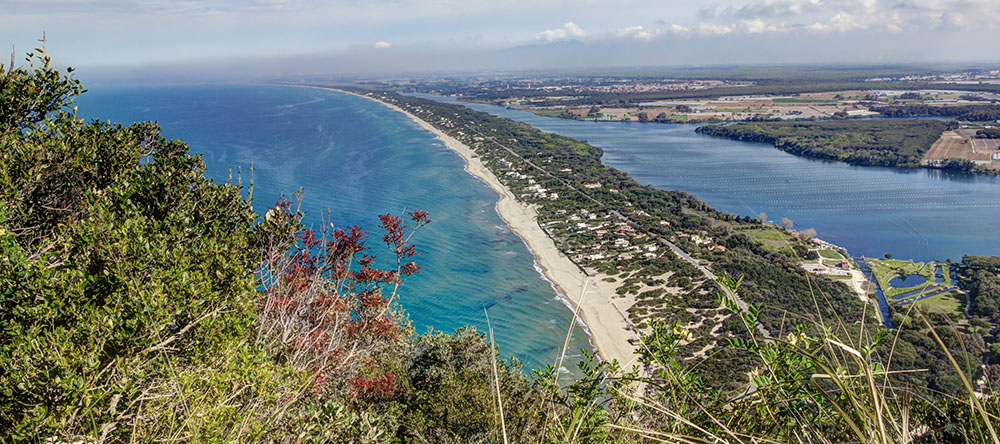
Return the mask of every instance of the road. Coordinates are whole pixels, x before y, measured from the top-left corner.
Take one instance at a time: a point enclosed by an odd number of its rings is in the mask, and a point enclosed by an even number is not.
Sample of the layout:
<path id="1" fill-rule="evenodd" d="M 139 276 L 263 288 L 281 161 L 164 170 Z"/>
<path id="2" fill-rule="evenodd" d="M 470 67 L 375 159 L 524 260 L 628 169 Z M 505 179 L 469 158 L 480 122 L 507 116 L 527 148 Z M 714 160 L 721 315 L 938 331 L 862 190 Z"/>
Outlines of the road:
<path id="1" fill-rule="evenodd" d="M 710 281 L 717 282 L 717 278 L 712 271 L 702 264 L 695 258 L 667 239 L 657 236 L 655 239 L 670 249 L 675 255 L 691 264 L 695 267 Z M 719 286 L 727 298 L 735 301 L 740 310 L 747 311 L 749 305 L 740 298 L 738 294 L 732 291 L 728 288 L 720 284 Z M 611 213 L 633 226 L 638 226 L 634 221 L 615 210 L 611 210 Z M 762 334 L 765 339 L 772 339 L 771 335 L 762 325 L 758 324 L 758 331 Z"/>

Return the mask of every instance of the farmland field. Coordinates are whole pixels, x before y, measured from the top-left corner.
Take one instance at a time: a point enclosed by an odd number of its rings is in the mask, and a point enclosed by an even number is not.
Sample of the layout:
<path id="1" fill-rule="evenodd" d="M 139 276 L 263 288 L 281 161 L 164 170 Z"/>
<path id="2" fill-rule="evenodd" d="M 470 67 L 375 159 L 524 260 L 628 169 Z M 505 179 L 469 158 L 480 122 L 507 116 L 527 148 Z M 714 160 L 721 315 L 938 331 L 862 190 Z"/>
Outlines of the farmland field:
<path id="1" fill-rule="evenodd" d="M 1000 169 L 1000 161 L 992 160 L 992 156 L 1000 152 L 1000 139 L 984 139 L 974 138 L 978 129 L 957 129 L 943 132 L 941 136 L 932 146 L 925 156 L 923 161 L 940 161 L 948 159 L 963 159 L 978 162 L 989 162 L 991 167 L 995 169 Z"/>

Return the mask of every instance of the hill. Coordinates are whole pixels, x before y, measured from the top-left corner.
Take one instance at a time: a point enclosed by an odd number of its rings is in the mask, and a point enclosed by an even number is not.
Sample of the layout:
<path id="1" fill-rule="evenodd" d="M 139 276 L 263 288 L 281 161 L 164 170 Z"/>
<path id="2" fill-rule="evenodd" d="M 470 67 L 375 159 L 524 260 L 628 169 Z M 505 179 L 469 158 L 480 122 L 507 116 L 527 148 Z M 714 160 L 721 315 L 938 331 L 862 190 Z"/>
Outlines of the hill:
<path id="1" fill-rule="evenodd" d="M 468 329 L 417 334 L 407 322 L 394 290 L 420 268 L 410 236 L 429 222 L 428 214 L 415 210 L 405 218 L 380 215 L 381 253 L 397 259 L 395 268 L 375 269 L 364 229 L 345 227 L 316 232 L 302 228 L 295 195 L 267 207 L 263 215 L 253 212 L 253 187 L 235 179 L 221 185 L 205 178 L 205 163 L 182 141 L 164 139 L 155 123 L 122 125 L 77 119 L 72 104 L 83 85 L 51 66 L 43 51 L 27 68 L 0 67 L 0 431 L 0 442 L 433 442 L 637 443 L 642 442 L 903 442 L 916 435 L 928 441 L 998 441 L 992 416 L 1000 412 L 1000 397 L 976 397 L 968 381 L 977 357 L 960 353 L 947 328 L 914 314 L 907 319 L 930 347 L 939 345 L 942 368 L 967 389 L 949 387 L 944 400 L 927 399 L 898 379 L 884 349 L 891 332 L 864 326 L 863 313 L 845 321 L 858 329 L 820 317 L 834 310 L 777 321 L 760 302 L 741 307 L 735 296 L 702 295 L 733 319 L 724 339 L 729 353 L 742 354 L 739 391 L 716 388 L 694 370 L 705 362 L 680 357 L 679 350 L 696 338 L 675 319 L 654 319 L 642 342 L 641 365 L 627 370 L 583 352 L 580 379 L 564 381 L 555 365 L 526 374 L 515 360 L 502 359 L 487 335 Z M 725 270 L 745 270 L 756 282 L 743 287 L 741 277 L 720 277 L 719 293 L 736 295 L 744 291 L 766 301 L 806 300 L 805 292 L 835 289 L 831 284 L 803 284 L 766 300 L 787 275 L 745 238 L 736 237 L 727 244 L 742 252 L 725 263 Z M 692 197 L 684 194 L 662 194 L 634 184 L 619 172 L 594 166 L 586 175 L 622 181 L 635 204 L 651 211 L 669 198 L 687 204 L 670 219 L 696 227 L 712 212 Z M 489 126 L 531 139 L 522 149 L 557 152 L 569 159 L 597 161 L 599 151 L 582 142 L 553 137 L 503 122 L 488 121 Z M 773 334 L 758 334 L 763 321 Z"/>

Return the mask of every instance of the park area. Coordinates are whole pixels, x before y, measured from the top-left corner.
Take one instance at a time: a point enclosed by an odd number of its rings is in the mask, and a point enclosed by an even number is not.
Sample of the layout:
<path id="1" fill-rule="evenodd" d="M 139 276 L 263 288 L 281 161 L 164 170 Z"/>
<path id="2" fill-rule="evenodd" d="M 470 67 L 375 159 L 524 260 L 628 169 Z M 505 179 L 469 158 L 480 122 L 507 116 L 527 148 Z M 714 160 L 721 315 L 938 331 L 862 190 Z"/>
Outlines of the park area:
<path id="1" fill-rule="evenodd" d="M 867 259 L 873 278 L 878 284 L 887 302 L 902 306 L 917 303 L 924 309 L 946 313 L 961 313 L 965 297 L 952 280 L 951 267 L 947 264 L 932 262 L 920 262 L 886 259 Z"/>

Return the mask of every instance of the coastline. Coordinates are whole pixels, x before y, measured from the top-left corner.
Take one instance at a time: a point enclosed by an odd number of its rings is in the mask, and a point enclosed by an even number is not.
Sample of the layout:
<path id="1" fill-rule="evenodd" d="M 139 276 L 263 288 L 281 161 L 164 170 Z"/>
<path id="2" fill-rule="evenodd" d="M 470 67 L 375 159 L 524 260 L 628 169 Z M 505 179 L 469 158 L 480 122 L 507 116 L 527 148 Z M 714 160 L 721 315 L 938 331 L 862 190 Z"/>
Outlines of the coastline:
<path id="1" fill-rule="evenodd" d="M 421 119 L 397 106 L 363 95 L 334 88 L 299 85 L 288 85 L 335 91 L 371 100 L 405 115 L 424 129 L 435 135 L 445 146 L 465 159 L 465 171 L 483 181 L 500 195 L 495 207 L 500 217 L 513 232 L 520 237 L 534 257 L 545 278 L 550 281 L 561 298 L 568 302 L 572 309 L 577 310 L 594 347 L 603 359 L 610 360 L 615 359 L 626 369 L 637 362 L 636 349 L 628 340 L 636 336 L 632 331 L 620 308 L 613 303 L 614 288 L 599 281 L 600 276 L 588 276 L 573 262 L 559 251 L 553 240 L 539 226 L 535 209 L 518 201 L 514 196 L 483 163 L 471 148 Z"/>

